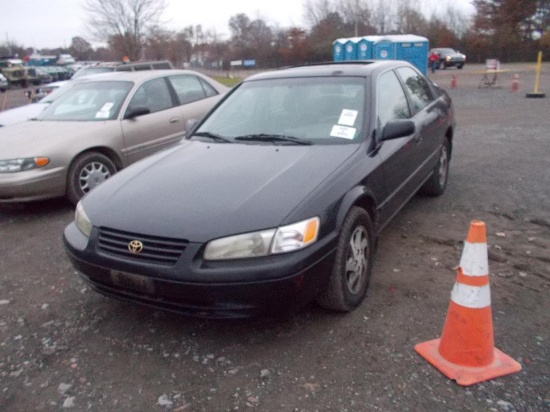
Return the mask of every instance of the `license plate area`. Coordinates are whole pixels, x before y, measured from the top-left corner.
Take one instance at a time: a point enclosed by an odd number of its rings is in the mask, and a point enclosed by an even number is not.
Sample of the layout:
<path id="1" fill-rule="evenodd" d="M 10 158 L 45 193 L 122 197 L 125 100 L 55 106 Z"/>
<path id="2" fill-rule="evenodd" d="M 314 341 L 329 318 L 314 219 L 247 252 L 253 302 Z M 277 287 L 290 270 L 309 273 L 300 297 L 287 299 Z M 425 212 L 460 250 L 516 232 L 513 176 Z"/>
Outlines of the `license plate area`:
<path id="1" fill-rule="evenodd" d="M 111 270 L 111 279 L 114 284 L 120 287 L 134 291 L 144 293 L 153 294 L 155 289 L 153 280 L 147 277 L 140 275 L 119 271 L 115 270 Z"/>

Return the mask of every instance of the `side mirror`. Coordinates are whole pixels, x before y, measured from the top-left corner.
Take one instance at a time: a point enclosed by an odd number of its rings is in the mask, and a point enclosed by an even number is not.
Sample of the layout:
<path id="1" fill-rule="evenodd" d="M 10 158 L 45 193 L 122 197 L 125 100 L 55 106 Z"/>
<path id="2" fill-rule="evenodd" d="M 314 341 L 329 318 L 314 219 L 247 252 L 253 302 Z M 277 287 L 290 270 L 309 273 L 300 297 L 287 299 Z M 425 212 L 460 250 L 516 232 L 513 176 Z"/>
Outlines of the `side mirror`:
<path id="1" fill-rule="evenodd" d="M 150 109 L 146 107 L 137 106 L 139 107 L 134 107 L 129 109 L 126 113 L 124 118 L 127 119 L 132 119 L 139 116 L 145 115 L 150 113 Z"/>
<path id="2" fill-rule="evenodd" d="M 190 136 L 191 134 L 191 133 L 197 124 L 198 123 L 198 119 L 193 118 L 187 120 L 185 126 L 185 132 L 186 138 Z"/>
<path id="3" fill-rule="evenodd" d="M 405 120 L 400 119 L 389 121 L 384 127 L 380 141 L 385 141 L 399 138 L 411 135 L 415 132 L 415 123 L 411 120 Z"/>

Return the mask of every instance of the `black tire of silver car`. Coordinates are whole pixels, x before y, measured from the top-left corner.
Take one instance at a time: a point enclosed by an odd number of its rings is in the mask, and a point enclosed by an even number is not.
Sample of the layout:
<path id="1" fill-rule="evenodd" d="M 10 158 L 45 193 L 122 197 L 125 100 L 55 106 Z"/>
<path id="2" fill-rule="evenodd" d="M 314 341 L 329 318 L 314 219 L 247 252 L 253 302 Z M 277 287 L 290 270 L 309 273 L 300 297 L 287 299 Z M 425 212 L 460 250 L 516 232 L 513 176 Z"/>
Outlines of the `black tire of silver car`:
<path id="1" fill-rule="evenodd" d="M 317 298 L 318 304 L 327 309 L 342 312 L 349 312 L 358 307 L 365 298 L 372 270 L 374 253 L 374 229 L 369 215 L 363 208 L 353 207 L 348 214 L 343 224 L 338 241 L 337 249 L 331 277 L 328 286 Z"/>
<path id="2" fill-rule="evenodd" d="M 439 158 L 431 176 L 422 187 L 421 192 L 426 195 L 435 197 L 442 195 L 445 191 L 447 184 L 449 172 L 450 156 L 450 144 L 448 139 L 446 139 L 440 150 L 439 154 Z"/>
<path id="3" fill-rule="evenodd" d="M 68 175 L 67 196 L 72 203 L 76 205 L 83 196 L 117 172 L 115 164 L 106 156 L 97 152 L 88 152 L 80 155 L 74 160 L 70 167 Z"/>
<path id="4" fill-rule="evenodd" d="M 464 65 L 463 62 L 462 64 L 458 64 L 457 67 L 457 69 L 462 69 Z"/>

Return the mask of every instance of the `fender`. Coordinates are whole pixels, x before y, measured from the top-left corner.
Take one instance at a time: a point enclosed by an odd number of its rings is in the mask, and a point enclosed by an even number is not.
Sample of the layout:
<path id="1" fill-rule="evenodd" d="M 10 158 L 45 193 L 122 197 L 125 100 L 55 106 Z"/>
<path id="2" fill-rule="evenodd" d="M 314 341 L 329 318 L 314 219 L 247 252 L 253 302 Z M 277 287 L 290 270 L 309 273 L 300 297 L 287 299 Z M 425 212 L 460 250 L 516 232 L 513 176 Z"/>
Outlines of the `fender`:
<path id="1" fill-rule="evenodd" d="M 362 185 L 353 188 L 343 197 L 337 215 L 335 229 L 340 232 L 344 221 L 351 208 L 356 205 L 364 208 L 368 212 L 371 217 L 374 229 L 377 234 L 379 230 L 379 220 L 378 203 L 374 194 L 370 189 Z"/>

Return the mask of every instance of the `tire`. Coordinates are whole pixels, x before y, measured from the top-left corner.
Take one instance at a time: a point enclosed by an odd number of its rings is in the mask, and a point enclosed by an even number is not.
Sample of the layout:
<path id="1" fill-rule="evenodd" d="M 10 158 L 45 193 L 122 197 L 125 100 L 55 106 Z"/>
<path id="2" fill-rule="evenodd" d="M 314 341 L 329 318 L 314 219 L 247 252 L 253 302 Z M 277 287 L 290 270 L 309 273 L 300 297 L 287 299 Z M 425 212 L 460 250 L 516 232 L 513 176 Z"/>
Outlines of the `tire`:
<path id="1" fill-rule="evenodd" d="M 80 155 L 73 161 L 69 169 L 67 187 L 67 197 L 75 206 L 83 196 L 100 184 L 108 178 L 115 174 L 117 170 L 115 164 L 106 156 L 97 152 L 88 152 Z"/>
<path id="2" fill-rule="evenodd" d="M 318 304 L 327 309 L 340 312 L 349 312 L 358 307 L 365 298 L 372 270 L 374 253 L 374 229 L 369 215 L 363 208 L 353 207 L 347 215 L 340 232 L 334 264 L 328 286 L 317 298 Z"/>
<path id="3" fill-rule="evenodd" d="M 436 197 L 442 195 L 445 191 L 447 184 L 449 172 L 450 156 L 450 143 L 448 139 L 445 139 L 445 142 L 442 146 L 439 154 L 439 158 L 437 163 L 433 170 L 433 174 L 431 176 L 425 183 L 421 190 L 422 193 L 429 196 Z"/>
<path id="4" fill-rule="evenodd" d="M 465 64 L 461 64 L 457 65 L 458 70 L 459 69 L 462 69 L 464 65 Z"/>

